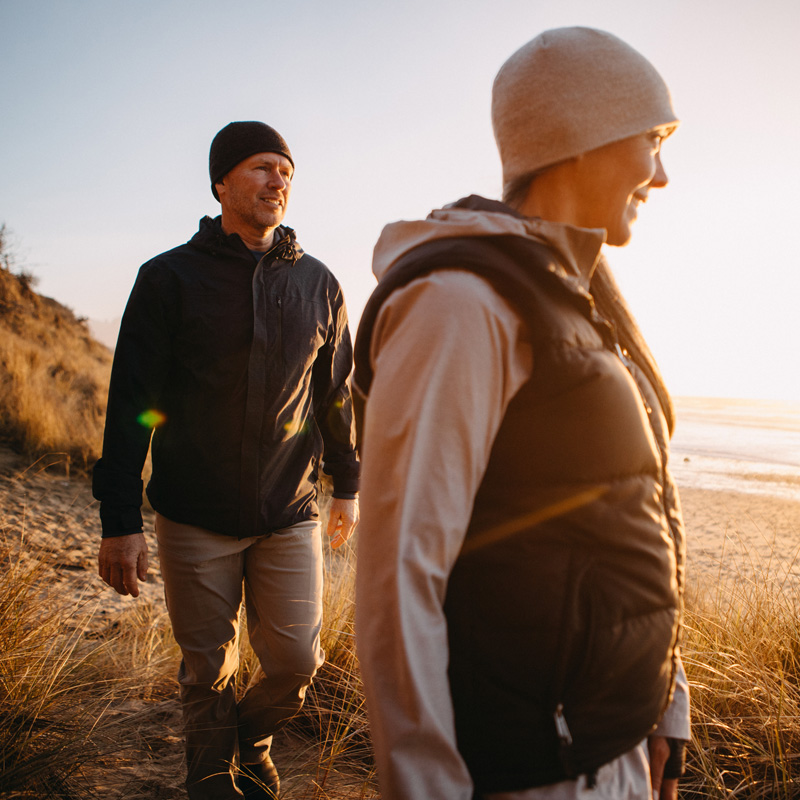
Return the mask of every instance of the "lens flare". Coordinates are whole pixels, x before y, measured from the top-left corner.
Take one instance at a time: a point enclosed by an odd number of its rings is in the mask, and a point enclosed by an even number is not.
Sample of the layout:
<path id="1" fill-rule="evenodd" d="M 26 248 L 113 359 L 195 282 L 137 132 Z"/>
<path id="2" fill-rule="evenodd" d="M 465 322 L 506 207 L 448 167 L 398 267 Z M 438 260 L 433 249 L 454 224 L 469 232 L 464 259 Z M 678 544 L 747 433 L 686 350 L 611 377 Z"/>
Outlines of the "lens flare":
<path id="1" fill-rule="evenodd" d="M 153 409 L 147 409 L 137 416 L 137 422 L 144 427 L 152 429 L 161 425 L 166 421 L 166 416 L 160 411 Z"/>
<path id="2" fill-rule="evenodd" d="M 282 426 L 287 438 L 290 438 L 300 434 L 304 434 L 308 432 L 310 427 L 307 420 L 299 419 L 293 419 L 288 421 Z"/>

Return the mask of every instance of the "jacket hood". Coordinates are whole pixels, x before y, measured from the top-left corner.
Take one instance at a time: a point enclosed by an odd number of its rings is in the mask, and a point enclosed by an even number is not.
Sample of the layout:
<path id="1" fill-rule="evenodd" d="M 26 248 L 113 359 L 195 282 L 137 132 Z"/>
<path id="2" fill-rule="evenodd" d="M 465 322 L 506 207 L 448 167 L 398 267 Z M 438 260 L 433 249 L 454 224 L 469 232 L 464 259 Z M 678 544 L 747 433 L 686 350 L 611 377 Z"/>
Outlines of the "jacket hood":
<path id="1" fill-rule="evenodd" d="M 225 234 L 221 225 L 221 215 L 214 218 L 206 216 L 200 220 L 198 232 L 190 239 L 189 244 L 201 250 L 212 253 L 224 248 L 230 248 L 250 252 L 237 233 Z M 295 230 L 287 226 L 278 226 L 275 230 L 275 236 L 273 245 L 268 252 L 275 257 L 294 262 L 298 261 L 304 253 L 296 238 Z"/>
<path id="2" fill-rule="evenodd" d="M 554 250 L 568 273 L 577 277 L 584 288 L 588 288 L 592 273 L 600 257 L 600 249 L 605 240 L 606 231 L 602 229 L 586 229 L 524 216 L 502 203 L 472 195 L 445 207 L 431 212 L 425 220 L 413 221 L 399 221 L 385 226 L 374 249 L 372 270 L 379 282 L 399 258 L 417 246 L 444 238 L 479 236 L 520 236 L 548 245 Z"/>

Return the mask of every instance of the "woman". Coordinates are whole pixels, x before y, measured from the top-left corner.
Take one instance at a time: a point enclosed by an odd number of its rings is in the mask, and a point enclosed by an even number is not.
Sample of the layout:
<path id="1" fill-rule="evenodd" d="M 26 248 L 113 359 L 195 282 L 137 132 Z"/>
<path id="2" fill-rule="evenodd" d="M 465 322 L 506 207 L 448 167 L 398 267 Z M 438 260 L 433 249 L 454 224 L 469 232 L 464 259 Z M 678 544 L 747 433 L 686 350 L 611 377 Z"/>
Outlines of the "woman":
<path id="1" fill-rule="evenodd" d="M 380 282 L 361 319 L 356 347 L 356 389 L 365 398 L 362 503 L 357 594 L 357 641 L 384 800 L 636 798 L 675 796 L 677 769 L 664 770 L 664 758 L 688 737 L 688 698 L 679 657 L 684 545 L 679 501 L 666 463 L 673 410 L 657 368 L 602 259 L 601 246 L 627 244 L 639 206 L 668 181 L 660 160 L 661 143 L 678 125 L 666 85 L 647 59 L 611 34 L 585 28 L 565 28 L 543 33 L 513 54 L 494 79 L 492 117 L 503 168 L 504 204 L 471 196 L 420 221 L 388 225 L 376 247 L 374 269 Z"/>

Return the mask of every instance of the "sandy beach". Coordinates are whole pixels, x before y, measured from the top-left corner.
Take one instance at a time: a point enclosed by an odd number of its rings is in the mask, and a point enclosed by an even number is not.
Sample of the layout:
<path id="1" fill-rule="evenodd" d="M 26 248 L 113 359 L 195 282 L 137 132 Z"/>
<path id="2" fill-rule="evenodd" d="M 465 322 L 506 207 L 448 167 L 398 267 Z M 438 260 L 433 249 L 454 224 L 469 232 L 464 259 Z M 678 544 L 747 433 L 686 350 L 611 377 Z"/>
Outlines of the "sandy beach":
<path id="1" fill-rule="evenodd" d="M 115 595 L 96 575 L 96 551 L 99 535 L 97 508 L 87 481 L 78 479 L 67 480 L 54 469 L 40 470 L 5 452 L 0 459 L 0 529 L 7 539 L 23 542 L 26 550 L 39 555 L 52 567 L 54 580 L 49 591 L 68 589 L 83 597 L 103 597 L 99 617 L 112 617 L 134 601 Z M 705 585 L 723 576 L 732 577 L 743 571 L 770 564 L 774 577 L 787 576 L 800 584 L 800 501 L 761 493 L 711 490 L 682 485 L 680 489 L 687 534 L 687 572 L 689 581 Z M 163 604 L 163 592 L 155 543 L 151 536 L 149 581 L 141 587 L 142 597 L 156 604 Z M 146 521 L 152 530 L 152 517 L 146 513 Z"/>
<path id="2" fill-rule="evenodd" d="M 672 468 L 681 493 L 687 532 L 687 583 L 700 587 L 756 569 L 767 571 L 774 580 L 788 579 L 788 585 L 800 585 L 800 405 L 751 401 L 677 398 L 678 426 L 673 441 Z M 53 589 L 68 586 L 79 596 L 102 598 L 97 624 L 125 608 L 132 598 L 120 598 L 102 583 L 94 570 L 100 522 L 87 478 L 66 478 L 56 456 L 34 464 L 0 447 L 0 530 L 8 538 L 25 543 L 25 550 L 42 555 L 54 571 Z M 164 604 L 155 543 L 151 540 L 149 582 L 142 587 L 142 597 L 156 604 Z M 152 531 L 152 517 L 146 513 L 146 523 Z"/>
<path id="3" fill-rule="evenodd" d="M 716 491 L 683 487 L 681 493 L 687 536 L 687 581 L 690 587 L 713 589 L 721 578 L 734 579 L 757 572 L 779 582 L 786 582 L 786 590 L 800 588 L 800 501 L 752 493 Z"/>
<path id="4" fill-rule="evenodd" d="M 800 405 L 751 401 L 677 398 L 678 426 L 673 440 L 672 467 L 681 494 L 687 533 L 687 584 L 693 588 L 714 587 L 721 578 L 731 579 L 757 571 L 791 590 L 800 587 Z M 119 597 L 98 579 L 95 566 L 99 527 L 97 509 L 87 478 L 66 479 L 57 456 L 33 464 L 0 447 L 0 530 L 7 539 L 24 542 L 24 551 L 40 555 L 53 569 L 53 581 L 48 591 L 72 590 L 76 597 L 101 599 L 95 621 L 99 627 L 124 609 L 133 599 Z M 142 586 L 142 598 L 163 607 L 163 593 L 155 544 L 151 536 L 150 565 L 147 584 Z M 147 529 L 152 530 L 152 516 L 145 512 Z"/>
<path id="5" fill-rule="evenodd" d="M 672 470 L 680 489 L 687 534 L 687 581 L 690 586 L 713 588 L 721 580 L 760 574 L 788 591 L 800 586 L 800 405 L 778 402 L 677 398 L 678 423 L 672 445 Z"/>
<path id="6" fill-rule="evenodd" d="M 43 468 L 44 464 L 30 465 L 6 450 L 0 453 L 0 531 L 8 541 L 22 542 L 26 551 L 41 557 L 53 568 L 53 580 L 47 591 L 70 591 L 85 600 L 94 597 L 103 599 L 95 619 L 100 627 L 134 600 L 120 597 L 102 583 L 96 573 L 96 554 L 99 532 L 96 501 L 92 499 L 89 483 L 84 479 L 67 480 L 57 467 Z M 800 587 L 800 488 L 795 499 L 751 491 L 722 491 L 679 484 L 687 534 L 687 579 L 690 586 L 711 586 L 722 577 L 731 578 L 767 567 L 774 580 L 788 579 L 790 585 Z M 163 592 L 155 543 L 150 536 L 150 566 L 147 583 L 141 587 L 141 597 L 157 605 L 163 605 Z M 146 522 L 152 531 L 152 516 L 146 513 Z"/>

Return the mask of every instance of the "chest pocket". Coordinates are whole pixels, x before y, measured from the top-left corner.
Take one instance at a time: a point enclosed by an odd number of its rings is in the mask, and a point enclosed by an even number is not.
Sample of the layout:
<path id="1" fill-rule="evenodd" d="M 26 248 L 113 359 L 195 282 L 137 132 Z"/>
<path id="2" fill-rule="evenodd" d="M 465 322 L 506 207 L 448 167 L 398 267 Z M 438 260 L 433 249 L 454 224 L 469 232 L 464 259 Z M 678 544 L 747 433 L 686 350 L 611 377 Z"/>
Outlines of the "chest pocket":
<path id="1" fill-rule="evenodd" d="M 285 296 L 277 299 L 278 323 L 278 333 L 285 377 L 302 381 L 304 375 L 310 373 L 319 352 L 326 342 L 328 330 L 327 319 L 327 309 L 317 302 L 298 296 Z"/>

